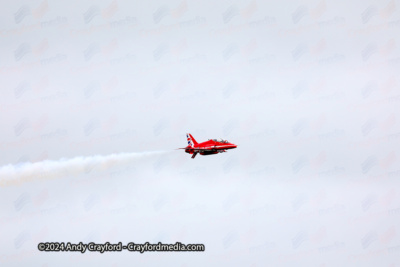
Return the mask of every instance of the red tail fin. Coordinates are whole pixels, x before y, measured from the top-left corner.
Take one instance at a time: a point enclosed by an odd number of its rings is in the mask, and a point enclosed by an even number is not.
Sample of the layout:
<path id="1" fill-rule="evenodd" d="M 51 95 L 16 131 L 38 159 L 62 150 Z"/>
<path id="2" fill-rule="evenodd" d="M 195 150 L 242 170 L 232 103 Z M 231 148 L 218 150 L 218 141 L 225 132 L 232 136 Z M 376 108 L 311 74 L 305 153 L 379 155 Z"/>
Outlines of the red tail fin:
<path id="1" fill-rule="evenodd" d="M 197 142 L 190 133 L 185 134 L 187 135 L 187 137 L 188 145 L 192 147 L 197 145 L 198 144 Z"/>

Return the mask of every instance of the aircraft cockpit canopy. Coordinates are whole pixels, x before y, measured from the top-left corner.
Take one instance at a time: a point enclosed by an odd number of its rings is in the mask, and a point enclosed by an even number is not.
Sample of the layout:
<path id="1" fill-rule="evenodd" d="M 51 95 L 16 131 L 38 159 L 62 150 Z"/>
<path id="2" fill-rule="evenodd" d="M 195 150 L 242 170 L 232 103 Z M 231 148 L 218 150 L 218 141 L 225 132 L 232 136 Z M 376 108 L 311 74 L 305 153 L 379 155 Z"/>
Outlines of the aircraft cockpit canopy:
<path id="1" fill-rule="evenodd" d="M 224 140 L 221 138 L 217 139 L 210 139 L 213 141 L 223 143 L 228 143 L 228 141 L 226 140 Z"/>

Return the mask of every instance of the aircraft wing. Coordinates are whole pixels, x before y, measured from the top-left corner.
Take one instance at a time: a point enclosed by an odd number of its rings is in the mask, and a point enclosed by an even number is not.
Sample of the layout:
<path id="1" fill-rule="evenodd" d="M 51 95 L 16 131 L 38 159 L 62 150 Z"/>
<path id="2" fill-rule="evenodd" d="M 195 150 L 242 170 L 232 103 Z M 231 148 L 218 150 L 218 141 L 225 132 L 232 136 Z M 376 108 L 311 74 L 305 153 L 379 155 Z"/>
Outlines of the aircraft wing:
<path id="1" fill-rule="evenodd" d="M 211 146 L 213 147 L 201 148 L 191 148 L 195 151 L 200 151 L 198 152 L 205 151 L 213 151 L 218 150 L 222 150 L 226 149 L 222 146 L 221 147 L 215 146 Z"/>
<path id="2" fill-rule="evenodd" d="M 175 150 L 182 149 L 187 149 L 193 151 L 200 151 L 198 152 L 203 151 L 208 151 L 214 149 L 212 148 L 197 148 L 187 147 L 185 148 L 178 148 Z"/>
<path id="3" fill-rule="evenodd" d="M 203 148 L 194 147 L 178 148 L 179 149 L 187 149 L 191 151 L 198 152 L 211 151 L 220 150 L 224 150 L 227 148 L 224 146 L 209 146 L 211 147 Z"/>

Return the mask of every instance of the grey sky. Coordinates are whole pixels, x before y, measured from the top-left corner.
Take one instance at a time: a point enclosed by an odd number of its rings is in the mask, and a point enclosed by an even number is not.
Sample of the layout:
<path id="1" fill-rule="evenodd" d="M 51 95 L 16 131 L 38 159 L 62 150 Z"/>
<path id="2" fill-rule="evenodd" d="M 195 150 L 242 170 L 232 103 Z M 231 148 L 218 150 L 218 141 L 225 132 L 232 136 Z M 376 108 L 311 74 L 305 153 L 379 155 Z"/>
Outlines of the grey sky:
<path id="1" fill-rule="evenodd" d="M 391 266 L 397 262 L 399 245 L 400 201 L 398 193 L 400 133 L 399 118 L 399 1 L 285 1 L 279 4 L 274 1 L 202 2 L 180 1 L 160 2 L 102 1 L 90 2 L 14 1 L 2 5 L 0 13 L 0 166 L 47 160 L 161 150 L 166 154 L 137 159 L 116 166 L 108 163 L 84 165 L 78 174 L 65 173 L 51 179 L 34 179 L 28 182 L 0 188 L 1 226 L 0 266 L 36 265 L 119 266 L 129 265 L 206 266 Z M 106 242 L 205 243 L 205 253 L 87 253 L 83 255 L 62 253 L 40 253 L 36 248 L 38 241 Z M 186 146 L 186 132 L 191 132 L 198 142 L 221 137 L 237 144 L 238 148 L 227 153 L 190 159 L 189 155 L 173 149 Z"/>

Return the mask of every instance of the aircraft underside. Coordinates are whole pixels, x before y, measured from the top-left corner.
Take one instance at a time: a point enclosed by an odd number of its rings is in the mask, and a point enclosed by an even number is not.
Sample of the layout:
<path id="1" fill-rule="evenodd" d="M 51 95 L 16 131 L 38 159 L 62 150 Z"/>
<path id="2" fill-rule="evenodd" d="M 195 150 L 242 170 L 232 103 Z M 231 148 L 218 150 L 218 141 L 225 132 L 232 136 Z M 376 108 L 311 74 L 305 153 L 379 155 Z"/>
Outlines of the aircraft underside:
<path id="1" fill-rule="evenodd" d="M 203 155 L 203 156 L 207 155 L 211 155 L 221 153 L 226 152 L 225 150 L 222 150 L 218 151 L 211 151 L 195 152 L 191 151 L 189 152 L 185 152 L 191 154 L 192 154 L 192 158 L 195 158 L 197 154 Z"/>

